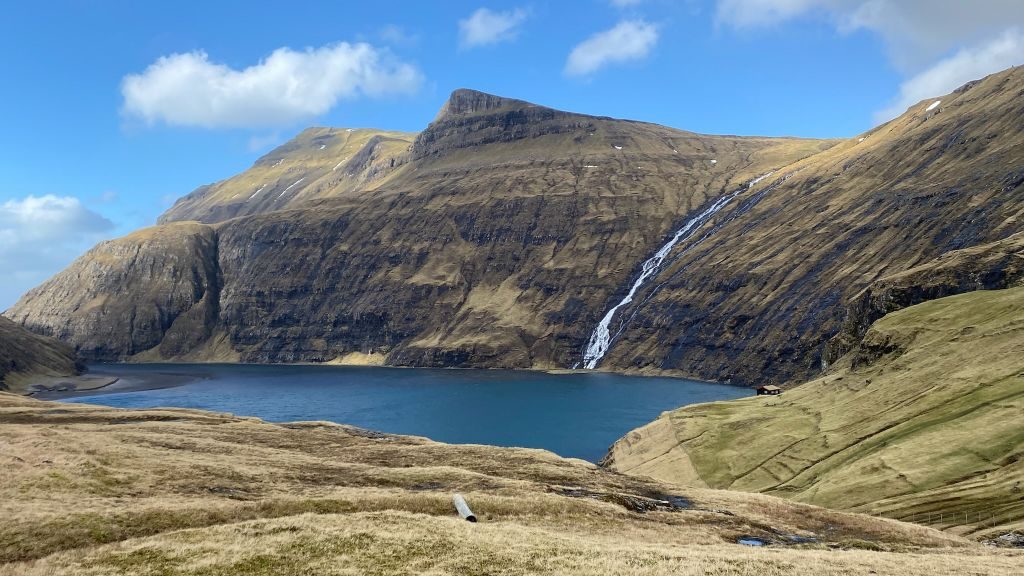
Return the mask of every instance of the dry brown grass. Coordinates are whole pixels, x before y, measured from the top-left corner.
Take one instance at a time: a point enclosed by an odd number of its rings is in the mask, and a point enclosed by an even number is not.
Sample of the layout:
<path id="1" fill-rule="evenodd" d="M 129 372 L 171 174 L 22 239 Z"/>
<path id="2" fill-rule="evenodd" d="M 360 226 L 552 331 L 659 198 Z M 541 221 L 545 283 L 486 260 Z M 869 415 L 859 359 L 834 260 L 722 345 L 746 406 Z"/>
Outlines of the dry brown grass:
<path id="1" fill-rule="evenodd" d="M 968 541 L 927 528 L 791 503 L 769 496 L 690 488 L 615 474 L 582 461 L 563 459 L 544 451 L 435 443 L 421 438 L 373 434 L 328 423 L 277 424 L 219 414 L 175 409 L 136 411 L 43 402 L 0 394 L 0 462 L 5 472 L 0 488 L 0 574 L 430 574 L 658 574 L 662 573 L 759 574 L 845 574 L 867 565 L 879 573 L 954 573 L 953 566 L 970 565 L 976 574 L 1005 574 L 1023 560 L 1020 555 L 989 551 Z M 693 502 L 690 509 L 638 512 L 635 503 L 667 495 L 681 496 Z M 474 526 L 455 518 L 450 499 L 453 492 L 463 493 L 482 521 Z M 775 543 L 769 549 L 755 550 L 733 544 L 741 536 L 756 536 Z M 789 536 L 814 537 L 817 543 L 792 545 Z M 567 496 L 565 488 L 570 487 L 590 497 Z"/>

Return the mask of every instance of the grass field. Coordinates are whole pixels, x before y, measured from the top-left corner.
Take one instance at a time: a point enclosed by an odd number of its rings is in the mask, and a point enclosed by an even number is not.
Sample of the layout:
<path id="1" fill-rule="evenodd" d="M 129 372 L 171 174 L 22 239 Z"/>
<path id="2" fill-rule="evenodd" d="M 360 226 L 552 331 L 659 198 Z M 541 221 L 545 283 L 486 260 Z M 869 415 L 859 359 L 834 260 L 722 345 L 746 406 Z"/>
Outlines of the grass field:
<path id="1" fill-rule="evenodd" d="M 820 574 L 1012 574 L 1024 564 L 1024 554 L 991 549 L 954 535 L 919 526 L 789 502 L 772 496 L 694 488 L 618 474 L 582 461 L 562 459 L 546 451 L 435 443 L 421 438 L 382 435 L 328 423 L 274 424 L 222 414 L 172 409 L 136 411 L 46 402 L 0 393 L 0 461 L 4 470 L 0 493 L 0 575 L 55 574 Z M 481 521 L 472 525 L 455 516 L 450 496 L 463 493 Z M 770 544 L 762 549 L 735 544 L 740 537 L 757 537 Z"/>
<path id="2" fill-rule="evenodd" d="M 980 539 L 1024 527 L 1024 426 L 1024 287 L 1004 290 L 980 291 L 934 300 L 887 315 L 873 325 L 860 345 L 834 372 L 774 397 L 760 397 L 688 407 L 664 414 L 655 422 L 630 433 L 612 449 L 613 468 L 628 473 L 719 488 L 764 492 L 833 508 L 867 512 L 916 521 Z"/>

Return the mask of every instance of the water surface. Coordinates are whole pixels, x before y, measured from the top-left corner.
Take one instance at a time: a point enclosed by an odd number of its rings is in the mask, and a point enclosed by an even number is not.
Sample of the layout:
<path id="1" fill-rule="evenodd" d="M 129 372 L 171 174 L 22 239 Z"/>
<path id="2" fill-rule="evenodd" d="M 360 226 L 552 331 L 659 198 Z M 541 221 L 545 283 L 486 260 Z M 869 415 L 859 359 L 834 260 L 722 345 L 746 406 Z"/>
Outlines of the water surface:
<path id="1" fill-rule="evenodd" d="M 604 373 L 557 374 L 523 371 L 415 369 L 314 366 L 175 364 L 94 365 L 93 371 L 120 376 L 123 382 L 157 381 L 166 374 L 195 377 L 185 385 L 158 389 L 77 397 L 69 400 L 129 408 L 168 406 L 221 411 L 273 421 L 327 420 L 392 433 L 418 435 L 449 443 L 471 443 L 543 448 L 565 456 L 597 461 L 610 445 L 630 430 L 656 419 L 661 412 L 689 404 L 749 396 L 750 389 L 671 378 L 636 377 Z"/>

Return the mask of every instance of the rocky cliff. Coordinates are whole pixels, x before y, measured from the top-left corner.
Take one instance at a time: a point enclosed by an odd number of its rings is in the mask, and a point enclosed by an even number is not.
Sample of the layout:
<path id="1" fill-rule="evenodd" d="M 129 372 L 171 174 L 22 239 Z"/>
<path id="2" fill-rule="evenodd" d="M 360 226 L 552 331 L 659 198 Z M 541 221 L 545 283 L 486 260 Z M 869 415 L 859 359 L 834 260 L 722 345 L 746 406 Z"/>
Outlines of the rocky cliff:
<path id="1" fill-rule="evenodd" d="M 147 278 L 127 259 L 90 253 L 6 312 L 25 327 L 74 342 L 89 359 L 214 358 L 262 362 L 327 361 L 365 353 L 399 365 L 564 368 L 580 364 L 594 328 L 609 310 L 629 296 L 610 318 L 607 352 L 594 361 L 598 368 L 687 375 L 735 382 L 794 381 L 812 377 L 840 353 L 848 306 L 872 283 L 931 261 L 950 251 L 1002 241 L 1018 232 L 1024 199 L 1024 135 L 1015 119 L 1024 116 L 1024 70 L 1014 68 L 915 106 L 895 120 L 847 141 L 700 135 L 645 123 L 587 116 L 467 90 L 457 90 L 426 130 L 414 136 L 367 130 L 312 129 L 261 159 L 246 173 L 191 193 L 172 208 L 152 231 L 118 241 L 126 252 L 153 264 Z M 167 252 L 149 239 L 166 228 L 205 246 L 166 270 L 158 265 Z M 657 253 L 659 265 L 643 269 Z M 121 276 L 99 274 L 106 266 Z"/>
<path id="2" fill-rule="evenodd" d="M 757 175 L 829 147 L 833 143 L 814 140 L 705 136 L 648 124 L 573 114 L 469 91 L 457 91 L 432 124 L 379 172 L 373 185 L 355 191 L 345 179 L 333 187 L 321 174 L 335 164 L 373 157 L 344 147 L 311 163 L 307 158 L 322 152 L 311 130 L 259 161 L 249 172 L 187 196 L 163 217 L 159 226 L 98 247 L 50 281 L 26 295 L 8 314 L 25 326 L 75 343 L 86 358 L 105 360 L 195 358 L 264 362 L 329 361 L 356 353 L 385 355 L 390 364 L 439 366 L 564 367 L 577 362 L 594 321 L 639 264 L 691 212 Z M 307 194 L 309 180 L 323 187 Z M 273 171 L 289 166 L 286 179 Z"/>

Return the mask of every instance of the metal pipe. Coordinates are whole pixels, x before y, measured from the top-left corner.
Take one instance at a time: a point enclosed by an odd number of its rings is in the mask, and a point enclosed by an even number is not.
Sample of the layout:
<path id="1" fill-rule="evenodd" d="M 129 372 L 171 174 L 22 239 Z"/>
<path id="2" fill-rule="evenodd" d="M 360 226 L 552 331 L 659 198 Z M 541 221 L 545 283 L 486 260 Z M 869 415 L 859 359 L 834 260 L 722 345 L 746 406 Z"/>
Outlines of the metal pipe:
<path id="1" fill-rule="evenodd" d="M 470 522 L 477 522 L 477 518 L 472 512 L 462 495 L 456 493 L 453 497 L 453 503 L 459 515 L 464 519 Z"/>

